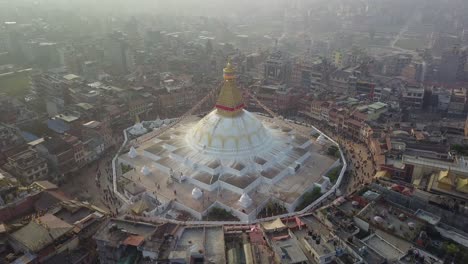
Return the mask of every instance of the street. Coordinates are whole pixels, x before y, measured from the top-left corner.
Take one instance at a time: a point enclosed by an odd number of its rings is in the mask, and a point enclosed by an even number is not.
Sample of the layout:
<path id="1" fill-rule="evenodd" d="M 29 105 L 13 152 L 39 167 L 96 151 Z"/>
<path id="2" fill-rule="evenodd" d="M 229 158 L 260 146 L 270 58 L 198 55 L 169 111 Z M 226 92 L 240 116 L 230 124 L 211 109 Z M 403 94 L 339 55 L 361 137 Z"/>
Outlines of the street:
<path id="1" fill-rule="evenodd" d="M 71 176 L 67 183 L 61 186 L 61 190 L 70 197 L 82 201 L 87 201 L 94 205 L 106 210 L 112 214 L 118 214 L 118 208 L 120 208 L 121 202 L 117 199 L 112 191 L 112 165 L 111 167 L 112 156 L 109 153 L 97 161 L 83 167 L 79 173 Z"/>
<path id="2" fill-rule="evenodd" d="M 371 183 L 376 171 L 371 154 L 366 145 L 355 140 L 347 138 L 343 135 L 330 130 L 321 124 L 314 124 L 313 122 L 301 119 L 297 119 L 315 126 L 339 143 L 343 151 L 348 164 L 348 172 L 347 177 L 344 178 L 340 189 L 345 196 L 351 194 L 362 187 L 362 185 Z"/>

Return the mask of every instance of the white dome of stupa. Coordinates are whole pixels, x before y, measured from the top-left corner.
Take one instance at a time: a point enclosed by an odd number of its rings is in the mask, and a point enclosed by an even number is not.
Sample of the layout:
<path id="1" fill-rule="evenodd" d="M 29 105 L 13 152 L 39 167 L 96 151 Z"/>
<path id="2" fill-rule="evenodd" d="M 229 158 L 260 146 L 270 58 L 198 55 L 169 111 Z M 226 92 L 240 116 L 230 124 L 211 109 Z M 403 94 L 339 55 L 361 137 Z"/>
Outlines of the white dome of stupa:
<path id="1" fill-rule="evenodd" d="M 133 159 L 134 158 L 138 155 L 137 151 L 136 150 L 133 146 L 131 146 L 129 152 L 128 151 L 128 156 Z"/>
<path id="2" fill-rule="evenodd" d="M 231 117 L 226 117 L 219 113 L 217 109 L 214 110 L 197 123 L 187 135 L 187 142 L 194 148 L 205 153 L 220 157 L 227 156 L 231 157 L 234 156 L 244 157 L 258 154 L 268 149 L 271 145 L 272 138 L 269 131 L 263 125 L 252 113 L 243 110 L 237 116 Z"/>
<path id="3" fill-rule="evenodd" d="M 147 176 L 151 173 L 150 169 L 146 166 L 143 166 L 141 169 L 141 173 L 146 176 Z"/>
<path id="4" fill-rule="evenodd" d="M 269 130 L 251 113 L 243 109 L 242 94 L 235 84 L 234 77 L 234 70 L 229 62 L 228 65 L 224 70 L 224 76 L 225 82 L 222 88 L 214 110 L 202 119 L 187 132 L 186 139 L 187 143 L 196 150 L 206 155 L 215 156 L 219 158 L 244 158 L 257 155 L 271 148 L 273 139 Z"/>
<path id="5" fill-rule="evenodd" d="M 197 187 L 195 187 L 194 189 L 193 187 L 192 193 L 192 197 L 197 200 L 201 198 L 203 194 L 201 190 Z"/>
<path id="6" fill-rule="evenodd" d="M 243 193 L 240 198 L 239 201 L 240 205 L 245 208 L 247 208 L 252 204 L 252 200 L 247 193 Z"/>

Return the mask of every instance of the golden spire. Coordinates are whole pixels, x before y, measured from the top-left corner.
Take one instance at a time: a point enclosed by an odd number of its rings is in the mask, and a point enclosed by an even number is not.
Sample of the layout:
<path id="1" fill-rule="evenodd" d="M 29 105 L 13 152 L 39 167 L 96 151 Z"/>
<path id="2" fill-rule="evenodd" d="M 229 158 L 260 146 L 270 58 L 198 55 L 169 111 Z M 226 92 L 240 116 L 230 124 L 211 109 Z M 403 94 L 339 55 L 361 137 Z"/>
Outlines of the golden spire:
<path id="1" fill-rule="evenodd" d="M 141 123 L 138 113 L 137 115 L 136 113 L 135 118 L 135 124 Z"/>
<path id="2" fill-rule="evenodd" d="M 217 109 L 217 113 L 224 116 L 232 117 L 237 115 L 241 113 L 244 107 L 244 104 L 242 99 L 242 95 L 240 91 L 237 87 L 235 83 L 235 70 L 231 63 L 229 58 L 227 64 L 223 71 L 224 83 L 221 89 L 217 102 L 215 106 Z"/>

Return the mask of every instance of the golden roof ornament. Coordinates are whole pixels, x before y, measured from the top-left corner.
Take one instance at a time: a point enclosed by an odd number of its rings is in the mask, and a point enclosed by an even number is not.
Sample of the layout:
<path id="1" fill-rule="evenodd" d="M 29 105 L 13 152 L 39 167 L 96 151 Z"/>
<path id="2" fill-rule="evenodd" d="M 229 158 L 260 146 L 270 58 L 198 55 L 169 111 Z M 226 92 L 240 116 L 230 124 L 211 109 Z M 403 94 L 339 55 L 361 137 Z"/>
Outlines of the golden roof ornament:
<path id="1" fill-rule="evenodd" d="M 224 83 L 221 89 L 217 102 L 215 106 L 217 109 L 217 113 L 223 116 L 229 117 L 233 117 L 238 115 L 242 113 L 244 106 L 242 95 L 235 83 L 235 70 L 231 63 L 229 58 L 227 64 L 223 71 Z"/>
<path id="2" fill-rule="evenodd" d="M 138 114 L 136 114 L 135 117 L 135 124 L 137 124 L 141 123 L 141 121 Z"/>

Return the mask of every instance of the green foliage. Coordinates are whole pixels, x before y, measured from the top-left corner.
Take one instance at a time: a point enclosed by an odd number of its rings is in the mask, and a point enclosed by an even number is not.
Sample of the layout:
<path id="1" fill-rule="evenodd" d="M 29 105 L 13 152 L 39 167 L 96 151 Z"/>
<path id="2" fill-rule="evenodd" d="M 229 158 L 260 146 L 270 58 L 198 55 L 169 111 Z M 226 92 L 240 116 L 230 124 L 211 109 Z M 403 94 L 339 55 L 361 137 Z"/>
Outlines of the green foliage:
<path id="1" fill-rule="evenodd" d="M 230 212 L 222 208 L 217 207 L 213 207 L 204 218 L 204 220 L 215 221 L 239 221 L 239 219 Z"/>
<path id="2" fill-rule="evenodd" d="M 466 156 L 468 155 L 468 145 L 463 145 L 455 144 L 451 146 L 451 151 L 454 151 L 456 154 Z"/>
<path id="3" fill-rule="evenodd" d="M 445 250 L 447 254 L 452 255 L 453 255 L 459 252 L 460 251 L 459 247 L 455 244 L 451 243 L 447 243 L 444 247 Z"/>
<path id="4" fill-rule="evenodd" d="M 129 165 L 121 164 L 122 175 L 123 174 L 124 174 L 132 170 L 133 168 Z"/>
<path id="5" fill-rule="evenodd" d="M 302 202 L 296 207 L 296 211 L 299 211 L 303 209 L 313 202 L 321 196 L 321 190 L 319 187 L 315 187 L 313 190 L 306 193 L 303 196 Z"/>
<path id="6" fill-rule="evenodd" d="M 279 215 L 287 213 L 287 209 L 282 205 L 275 202 L 269 202 L 262 210 L 259 214 L 258 212 L 257 218 L 262 218 L 269 217 L 275 215 Z"/>
<path id="7" fill-rule="evenodd" d="M 326 154 L 330 156 L 337 157 L 337 158 L 341 156 L 340 155 L 339 148 L 337 146 L 333 145 L 331 146 L 327 149 Z"/>
<path id="8" fill-rule="evenodd" d="M 327 176 L 330 180 L 333 183 L 337 182 L 335 181 L 337 180 L 342 168 L 341 164 L 340 166 L 336 167 L 331 170 L 330 171 L 327 175 Z"/>
<path id="9" fill-rule="evenodd" d="M 16 73 L 9 75 L 4 76 L 0 76 L 0 93 L 4 93 L 9 96 L 16 97 L 22 100 L 25 96 L 30 91 L 30 87 L 29 72 L 19 72 L 21 73 Z"/>
<path id="10" fill-rule="evenodd" d="M 427 45 L 427 41 L 426 39 L 414 38 L 401 38 L 396 42 L 395 46 L 398 47 L 405 49 L 412 50 L 420 49 L 425 47 Z"/>

